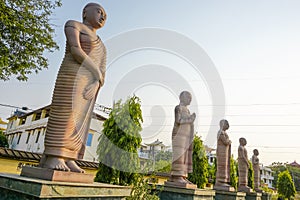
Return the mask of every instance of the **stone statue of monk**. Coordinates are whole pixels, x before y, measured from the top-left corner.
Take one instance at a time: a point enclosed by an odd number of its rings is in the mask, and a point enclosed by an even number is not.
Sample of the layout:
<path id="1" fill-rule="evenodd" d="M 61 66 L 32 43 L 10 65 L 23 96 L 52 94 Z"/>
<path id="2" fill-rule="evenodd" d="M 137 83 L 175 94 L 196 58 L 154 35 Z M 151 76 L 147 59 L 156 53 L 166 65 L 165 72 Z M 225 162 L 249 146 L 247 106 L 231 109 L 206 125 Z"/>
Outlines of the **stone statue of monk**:
<path id="1" fill-rule="evenodd" d="M 254 190 L 257 192 L 261 192 L 263 191 L 259 188 L 260 186 L 260 173 L 259 158 L 258 159 L 259 151 L 256 149 L 253 150 L 253 155 L 251 160 L 252 162 L 254 174 Z"/>
<path id="2" fill-rule="evenodd" d="M 249 164 L 247 151 L 245 147 L 247 143 L 246 139 L 244 138 L 240 138 L 239 141 L 240 144 L 238 148 L 238 175 L 239 173 L 238 181 L 238 191 L 250 192 L 250 188 L 246 185 L 248 185 L 248 176 Z"/>
<path id="3" fill-rule="evenodd" d="M 67 21 L 65 25 L 66 44 L 65 55 L 59 70 L 55 85 L 45 138 L 45 151 L 40 163 L 40 167 L 57 170 L 77 172 L 81 173 L 85 172 L 75 163 L 75 160 L 83 158 L 87 136 L 90 125 L 94 105 L 99 89 L 103 86 L 104 82 L 106 67 L 106 49 L 100 38 L 96 34 L 96 30 L 104 26 L 106 19 L 106 14 L 103 8 L 99 4 L 93 3 L 89 3 L 84 7 L 82 15 L 83 19 L 83 23 L 71 20 Z"/>
<path id="4" fill-rule="evenodd" d="M 219 124 L 220 128 L 217 135 L 217 149 L 216 153 L 217 165 L 216 179 L 216 183 L 215 185 L 219 187 L 230 187 L 229 182 L 230 184 L 230 167 L 231 147 L 231 140 L 229 140 L 229 137 L 226 131 L 229 129 L 229 124 L 227 120 L 223 119 L 224 120 L 221 120 Z"/>
<path id="5" fill-rule="evenodd" d="M 192 172 L 192 155 L 193 145 L 192 147 L 194 132 L 194 126 L 193 124 L 196 117 L 195 113 L 191 114 L 187 106 L 191 104 L 192 97 L 190 93 L 186 91 L 182 91 L 179 97 L 181 103 L 175 107 L 175 120 L 173 129 L 172 134 L 172 143 L 173 157 L 170 181 L 185 184 L 192 184 L 187 179 L 187 175 Z"/>

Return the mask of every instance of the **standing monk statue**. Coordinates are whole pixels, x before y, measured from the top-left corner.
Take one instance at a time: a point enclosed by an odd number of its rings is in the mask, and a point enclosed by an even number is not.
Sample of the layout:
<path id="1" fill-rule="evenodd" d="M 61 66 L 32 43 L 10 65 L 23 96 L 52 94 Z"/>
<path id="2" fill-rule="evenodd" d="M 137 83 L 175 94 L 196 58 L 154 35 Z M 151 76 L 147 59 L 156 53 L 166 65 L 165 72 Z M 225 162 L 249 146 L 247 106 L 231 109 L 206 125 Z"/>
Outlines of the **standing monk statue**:
<path id="1" fill-rule="evenodd" d="M 248 185 L 248 176 L 249 164 L 247 151 L 245 147 L 247 143 L 246 139 L 244 138 L 240 138 L 239 141 L 240 144 L 238 148 L 238 175 L 239 173 L 238 182 L 238 191 L 250 192 L 251 191 L 250 187 L 246 186 Z"/>
<path id="2" fill-rule="evenodd" d="M 75 163 L 75 160 L 83 158 L 87 136 L 92 116 L 94 106 L 99 89 L 103 86 L 104 82 L 106 67 L 106 49 L 100 38 L 96 34 L 96 30 L 104 26 L 106 19 L 106 14 L 103 8 L 99 4 L 93 3 L 89 3 L 84 7 L 82 15 L 83 19 L 83 23 L 71 20 L 67 21 L 65 25 L 66 44 L 65 55 L 59 70 L 55 85 L 45 139 L 45 151 L 40 163 L 41 167 L 50 169 L 83 173 L 85 172 Z"/>
<path id="3" fill-rule="evenodd" d="M 215 185 L 217 190 L 232 190 L 232 189 L 229 184 L 230 182 L 230 167 L 231 147 L 231 140 L 229 140 L 229 137 L 226 131 L 229 129 L 229 124 L 227 120 L 223 119 L 224 120 L 221 120 L 219 124 L 220 128 L 217 135 L 217 151 L 216 156 L 217 162 L 216 183 Z"/>
<path id="4" fill-rule="evenodd" d="M 256 148 L 255 150 L 254 148 L 253 153 L 252 160 L 251 158 L 254 174 L 254 190 L 257 192 L 263 192 L 261 191 L 263 190 L 259 189 L 260 185 L 260 173 L 259 158 L 258 159 L 259 152 Z"/>
<path id="5" fill-rule="evenodd" d="M 192 172 L 192 156 L 193 146 L 194 126 L 193 124 L 196 117 L 195 113 L 191 114 L 187 106 L 191 104 L 192 97 L 190 93 L 186 91 L 182 91 L 180 95 L 180 104 L 175 107 L 175 119 L 174 126 L 172 134 L 172 141 L 173 157 L 170 182 L 173 182 L 183 184 L 192 184 L 187 179 L 187 175 Z"/>

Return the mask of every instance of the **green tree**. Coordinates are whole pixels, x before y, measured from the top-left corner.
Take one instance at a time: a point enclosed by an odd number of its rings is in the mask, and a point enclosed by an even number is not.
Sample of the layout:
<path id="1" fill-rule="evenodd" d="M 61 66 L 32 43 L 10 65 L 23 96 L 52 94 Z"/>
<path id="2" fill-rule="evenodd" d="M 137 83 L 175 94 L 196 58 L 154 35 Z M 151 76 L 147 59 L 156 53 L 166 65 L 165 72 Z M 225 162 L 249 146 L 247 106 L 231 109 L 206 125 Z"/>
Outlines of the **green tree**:
<path id="1" fill-rule="evenodd" d="M 210 167 L 210 165 L 208 165 L 208 173 L 209 171 L 208 179 L 209 183 L 215 184 L 216 180 L 216 173 L 217 159 L 215 158 L 213 163 Z"/>
<path id="2" fill-rule="evenodd" d="M 172 162 L 171 161 L 163 160 L 158 160 L 160 161 L 156 161 L 155 164 L 155 170 L 153 171 L 158 172 L 171 172 L 171 166 Z"/>
<path id="3" fill-rule="evenodd" d="M 193 161 L 193 172 L 188 175 L 188 179 L 192 182 L 198 186 L 198 188 L 204 188 L 206 184 L 207 182 L 208 184 L 208 163 L 205 148 L 201 139 L 199 136 L 195 135 L 193 142 L 193 155 L 192 153 Z"/>
<path id="4" fill-rule="evenodd" d="M 140 106 L 140 99 L 135 96 L 127 99 L 123 105 L 121 100 L 114 104 L 113 108 L 109 115 L 108 119 L 104 122 L 103 127 L 102 135 L 100 136 L 97 151 L 100 163 L 98 171 L 95 178 L 95 181 L 121 185 L 129 185 L 135 183 L 138 177 L 136 172 L 140 170 L 139 160 L 137 150 L 140 146 L 142 140 L 140 133 L 142 129 L 141 124 L 143 122 L 141 109 Z"/>
<path id="5" fill-rule="evenodd" d="M 4 132 L 0 131 L 0 147 L 8 147 L 8 141 L 6 137 L 3 133 Z"/>
<path id="6" fill-rule="evenodd" d="M 238 165 L 236 161 L 237 160 L 234 160 L 233 156 L 231 156 L 230 161 L 230 185 L 236 189 L 237 189 L 238 183 L 238 167 L 237 167 Z"/>
<path id="7" fill-rule="evenodd" d="M 155 155 L 155 159 L 156 161 L 163 160 L 168 161 L 172 161 L 172 152 L 168 151 L 160 151 Z"/>
<path id="8" fill-rule="evenodd" d="M 23 81 L 28 79 L 27 75 L 33 72 L 37 72 L 48 66 L 48 61 L 43 54 L 45 50 L 52 52 L 58 48 L 57 44 L 54 42 L 53 37 L 54 30 L 49 22 L 49 18 L 55 8 L 61 6 L 60 0 L 48 1 L 32 0 L 28 1 L 22 0 L 2 0 L 0 3 L 0 73 L 0 79 L 4 80 L 8 80 L 12 75 L 16 75 L 17 79 Z"/>
<path id="9" fill-rule="evenodd" d="M 273 162 L 270 167 L 273 172 L 273 176 L 274 178 L 273 183 L 273 187 L 276 188 L 277 186 L 277 182 L 279 173 L 284 171 L 288 168 L 286 168 L 286 162 L 285 164 L 280 162 Z"/>
<path id="10" fill-rule="evenodd" d="M 254 173 L 253 166 L 251 161 L 248 161 L 249 165 L 248 174 L 248 187 L 252 188 L 253 190 L 254 188 Z"/>
<path id="11" fill-rule="evenodd" d="M 280 173 L 279 172 L 278 179 L 277 183 L 278 193 L 281 197 L 291 199 L 291 197 L 294 197 L 296 193 L 296 189 L 295 188 L 294 183 L 290 174 L 288 170 L 287 170 Z"/>

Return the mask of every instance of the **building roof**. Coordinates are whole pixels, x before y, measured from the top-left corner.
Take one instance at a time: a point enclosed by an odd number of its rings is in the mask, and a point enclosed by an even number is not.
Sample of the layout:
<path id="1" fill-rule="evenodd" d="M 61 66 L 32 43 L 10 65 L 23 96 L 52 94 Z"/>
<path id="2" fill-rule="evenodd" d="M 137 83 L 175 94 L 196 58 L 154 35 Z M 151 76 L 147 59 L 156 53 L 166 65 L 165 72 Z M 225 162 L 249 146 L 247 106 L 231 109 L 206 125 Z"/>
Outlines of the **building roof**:
<path id="1" fill-rule="evenodd" d="M 300 164 L 299 164 L 295 161 L 289 164 L 291 166 L 300 168 Z"/>
<path id="2" fill-rule="evenodd" d="M 6 119 L 8 120 L 13 119 L 15 117 L 25 117 L 31 115 L 31 114 L 41 112 L 42 110 L 49 109 L 50 111 L 51 105 L 50 103 L 49 105 L 47 105 L 43 107 L 36 109 L 30 112 L 23 112 L 18 110 L 14 112 L 14 114 L 8 118 Z M 95 112 L 94 111 L 92 117 L 96 119 L 101 120 L 103 121 L 107 119 L 107 118 Z"/>
<path id="3" fill-rule="evenodd" d="M 158 138 L 157 140 L 149 144 L 145 144 L 145 145 L 150 146 L 157 146 L 158 145 L 165 146 L 164 143 L 163 145 L 161 140 L 160 142 Z"/>
<path id="4" fill-rule="evenodd" d="M 206 145 L 204 145 L 206 152 L 212 153 L 210 152 L 217 150 Z"/>
<path id="5" fill-rule="evenodd" d="M 18 160 L 35 162 L 39 162 L 42 156 L 42 154 L 29 152 L 11 149 L 0 147 L 0 158 L 5 158 Z M 77 163 L 79 167 L 93 169 L 97 169 L 99 165 L 99 163 L 95 162 L 85 161 L 81 160 L 77 160 L 76 163 Z"/>

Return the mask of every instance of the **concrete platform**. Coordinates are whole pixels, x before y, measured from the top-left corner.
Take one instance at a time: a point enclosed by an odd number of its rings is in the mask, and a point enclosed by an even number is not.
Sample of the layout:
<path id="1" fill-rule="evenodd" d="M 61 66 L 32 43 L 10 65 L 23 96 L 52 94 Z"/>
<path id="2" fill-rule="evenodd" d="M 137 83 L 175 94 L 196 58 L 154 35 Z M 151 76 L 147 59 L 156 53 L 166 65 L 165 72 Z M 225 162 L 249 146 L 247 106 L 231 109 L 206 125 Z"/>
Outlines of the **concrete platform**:
<path id="1" fill-rule="evenodd" d="M 122 186 L 99 183 L 94 183 L 90 184 L 84 183 L 73 183 L 50 181 L 31 178 L 23 177 L 13 174 L 0 174 L 0 199 L 11 200 L 40 200 L 38 199 L 48 200 L 52 199 L 59 200 L 101 200 L 105 199 L 110 200 L 122 200 L 126 198 L 124 197 L 130 196 L 131 188 Z"/>
<path id="2" fill-rule="evenodd" d="M 252 193 L 246 193 L 246 200 L 262 200 L 262 193 L 250 192 Z"/>
<path id="3" fill-rule="evenodd" d="M 45 180 L 54 181 L 65 182 L 84 183 L 93 183 L 94 181 L 94 175 L 90 174 L 82 173 L 68 172 L 55 170 L 36 167 L 23 166 L 20 176 L 28 177 L 31 178 L 35 178 Z"/>
<path id="4" fill-rule="evenodd" d="M 242 192 L 236 192 L 220 191 L 216 191 L 216 193 L 215 200 L 246 200 L 246 193 Z"/>
<path id="5" fill-rule="evenodd" d="M 214 200 L 215 192 L 214 190 L 197 189 L 187 188 L 183 188 L 167 186 L 157 186 L 157 190 L 159 198 L 162 200 L 183 200 L 181 199 L 188 200 Z"/>

